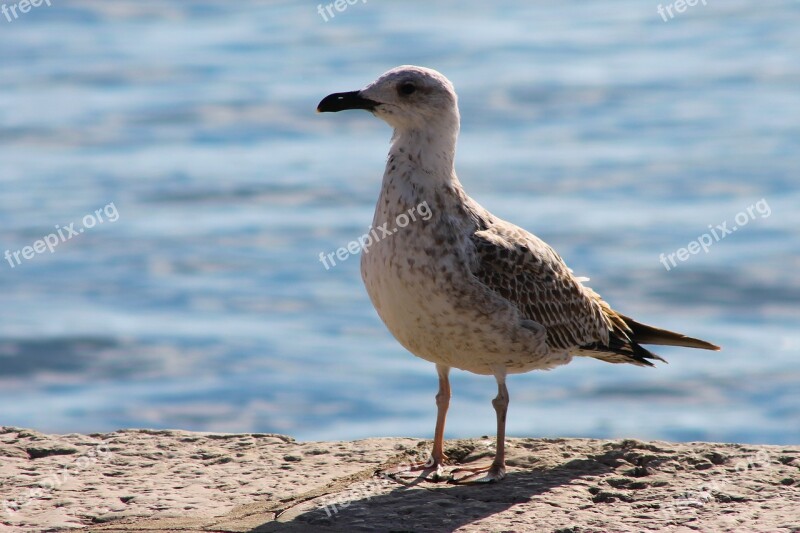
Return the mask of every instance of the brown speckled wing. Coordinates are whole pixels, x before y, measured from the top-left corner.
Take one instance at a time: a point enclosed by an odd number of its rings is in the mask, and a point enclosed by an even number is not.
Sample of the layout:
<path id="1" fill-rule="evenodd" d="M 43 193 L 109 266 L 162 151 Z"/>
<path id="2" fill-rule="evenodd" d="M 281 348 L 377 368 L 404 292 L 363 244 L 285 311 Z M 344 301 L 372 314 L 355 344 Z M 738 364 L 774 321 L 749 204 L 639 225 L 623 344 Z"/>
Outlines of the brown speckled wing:
<path id="1" fill-rule="evenodd" d="M 545 243 L 533 235 L 513 225 L 498 221 L 485 230 L 474 233 L 472 239 L 477 257 L 472 272 L 482 283 L 517 306 L 525 317 L 546 327 L 548 345 L 551 350 L 569 350 L 592 344 L 607 345 L 609 341 L 609 330 L 612 326 L 610 318 L 605 315 L 603 307 L 607 307 L 591 289 L 582 286 L 556 252 Z"/>

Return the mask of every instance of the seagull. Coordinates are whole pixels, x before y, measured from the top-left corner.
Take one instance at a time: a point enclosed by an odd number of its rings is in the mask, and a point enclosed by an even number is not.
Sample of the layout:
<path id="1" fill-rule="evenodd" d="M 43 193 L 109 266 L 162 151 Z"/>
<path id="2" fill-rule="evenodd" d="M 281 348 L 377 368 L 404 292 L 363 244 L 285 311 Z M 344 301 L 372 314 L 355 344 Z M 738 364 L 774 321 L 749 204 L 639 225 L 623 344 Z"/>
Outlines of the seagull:
<path id="1" fill-rule="evenodd" d="M 331 94 L 319 102 L 317 112 L 365 110 L 389 124 L 394 130 L 372 227 L 385 229 L 361 254 L 361 274 L 372 304 L 389 331 L 411 353 L 436 365 L 438 375 L 437 414 L 432 451 L 428 461 L 389 468 L 383 473 L 398 477 L 418 476 L 435 481 L 444 479 L 453 483 L 487 483 L 505 478 L 505 427 L 509 398 L 506 375 L 548 369 L 569 363 L 574 356 L 590 357 L 611 363 L 653 366 L 653 359 L 667 362 L 641 345 L 670 345 L 719 351 L 718 345 L 641 323 L 616 311 L 574 274 L 552 247 L 529 232 L 490 213 L 467 195 L 455 172 L 454 160 L 460 121 L 456 92 L 451 82 L 439 72 L 423 67 L 406 65 L 391 69 L 361 90 Z M 445 474 L 444 429 L 451 394 L 449 376 L 451 368 L 494 377 L 499 390 L 492 402 L 497 420 L 496 452 L 491 465 L 455 469 Z M 416 211 L 428 217 L 410 217 Z"/>

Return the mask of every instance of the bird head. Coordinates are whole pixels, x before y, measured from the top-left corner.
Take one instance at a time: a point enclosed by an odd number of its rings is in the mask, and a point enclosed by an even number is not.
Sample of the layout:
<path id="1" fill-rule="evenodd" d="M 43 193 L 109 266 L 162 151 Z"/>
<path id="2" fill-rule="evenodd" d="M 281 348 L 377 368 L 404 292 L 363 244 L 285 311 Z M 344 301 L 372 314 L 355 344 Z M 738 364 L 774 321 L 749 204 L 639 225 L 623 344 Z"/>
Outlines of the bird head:
<path id="1" fill-rule="evenodd" d="M 450 81 L 440 73 L 429 68 L 405 65 L 391 69 L 361 90 L 332 94 L 324 98 L 317 107 L 317 112 L 335 112 L 352 109 L 361 109 L 369 111 L 386 122 L 398 132 L 428 130 L 433 127 L 449 129 L 454 133 L 459 129 L 459 116 L 456 93 Z"/>

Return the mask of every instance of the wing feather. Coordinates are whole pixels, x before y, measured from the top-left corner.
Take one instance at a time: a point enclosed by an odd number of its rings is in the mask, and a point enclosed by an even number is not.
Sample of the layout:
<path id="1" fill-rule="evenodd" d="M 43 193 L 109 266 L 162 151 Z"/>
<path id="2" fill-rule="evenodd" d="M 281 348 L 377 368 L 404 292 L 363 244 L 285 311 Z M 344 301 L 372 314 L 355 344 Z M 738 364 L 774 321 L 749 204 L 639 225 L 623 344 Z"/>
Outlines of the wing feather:
<path id="1" fill-rule="evenodd" d="M 566 350 L 576 355 L 587 356 L 613 363 L 629 363 L 642 366 L 653 366 L 652 360 L 666 361 L 644 347 L 640 343 L 675 345 L 719 351 L 717 346 L 702 340 L 639 323 L 615 311 L 594 291 L 580 282 L 587 279 L 576 277 L 556 252 L 541 239 L 510 223 L 493 218 L 483 221 L 482 228 L 471 236 L 475 254 L 471 272 L 484 285 L 516 306 L 525 318 L 534 321 L 544 327 L 548 346 L 551 350 Z"/>
<path id="2" fill-rule="evenodd" d="M 566 350 L 597 342 L 607 344 L 612 324 L 605 314 L 596 293 L 583 286 L 553 249 L 532 234 L 508 223 L 495 223 L 487 229 L 475 232 L 472 237 L 477 259 L 472 273 L 485 285 L 517 306 L 525 317 L 537 322 L 546 328 L 548 345 L 551 349 Z"/>

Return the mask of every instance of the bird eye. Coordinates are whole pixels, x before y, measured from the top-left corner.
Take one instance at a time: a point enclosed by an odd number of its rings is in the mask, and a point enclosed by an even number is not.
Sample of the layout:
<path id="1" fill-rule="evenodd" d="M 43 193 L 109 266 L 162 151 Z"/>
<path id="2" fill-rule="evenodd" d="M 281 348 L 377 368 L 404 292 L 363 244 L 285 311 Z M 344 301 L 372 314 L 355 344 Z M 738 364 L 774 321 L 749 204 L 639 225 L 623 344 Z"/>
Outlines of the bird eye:
<path id="1" fill-rule="evenodd" d="M 399 88 L 399 93 L 403 95 L 410 95 L 414 93 L 416 89 L 416 88 L 413 83 L 409 82 L 404 82 Z"/>

